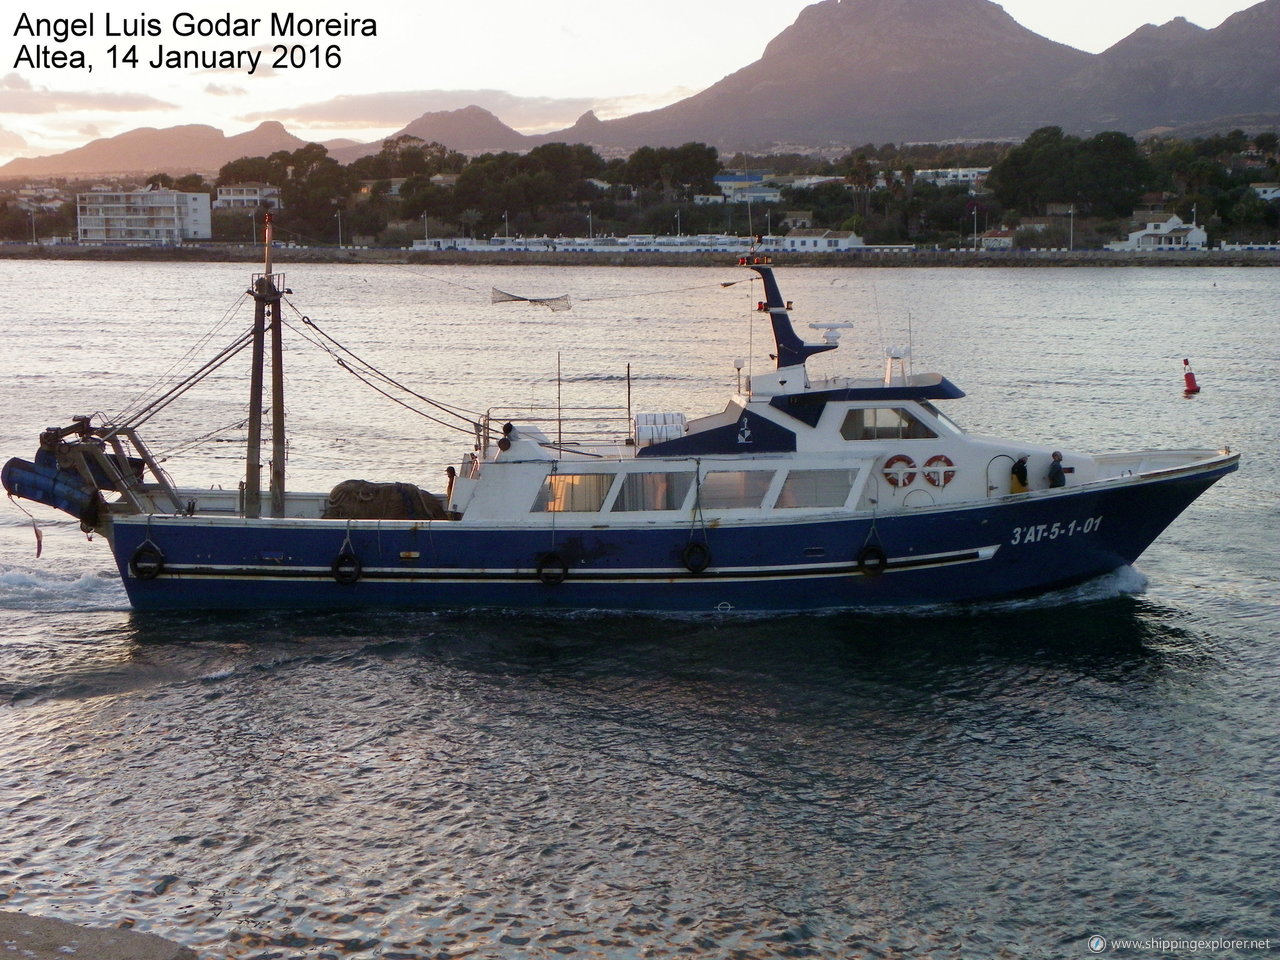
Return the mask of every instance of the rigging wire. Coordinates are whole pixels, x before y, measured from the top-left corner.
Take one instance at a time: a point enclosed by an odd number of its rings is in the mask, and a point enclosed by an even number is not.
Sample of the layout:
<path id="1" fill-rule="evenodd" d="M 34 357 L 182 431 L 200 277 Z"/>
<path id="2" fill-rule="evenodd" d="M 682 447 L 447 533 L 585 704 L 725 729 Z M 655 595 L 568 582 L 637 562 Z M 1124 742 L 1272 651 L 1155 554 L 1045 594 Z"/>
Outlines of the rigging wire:
<path id="1" fill-rule="evenodd" d="M 226 327 L 234 315 L 243 305 L 250 294 L 246 291 L 228 308 L 217 322 L 195 341 L 183 356 L 174 361 L 168 369 L 131 401 L 128 405 L 109 421 L 113 423 L 127 422 L 140 411 L 146 409 L 145 404 L 148 398 L 160 390 L 183 370 L 193 362 L 197 354 L 205 348 L 210 341 Z"/>
<path id="2" fill-rule="evenodd" d="M 335 348 L 348 356 L 376 378 L 389 385 L 405 392 L 443 412 L 469 421 L 473 418 L 479 418 L 481 414 L 463 407 L 434 400 L 419 394 L 377 368 L 327 333 L 310 317 L 302 314 L 292 303 L 285 301 L 303 323 Z M 290 324 L 289 328 L 320 349 L 333 356 L 335 360 L 339 359 L 330 347 L 307 336 L 305 332 Z"/>
<path id="3" fill-rule="evenodd" d="M 281 318 L 300 337 L 330 355 L 338 366 L 389 400 L 422 417 L 447 428 L 472 435 L 480 428 L 481 413 L 425 397 L 378 369 L 328 334 L 291 302 L 281 298 L 317 337 L 312 336 Z M 110 425 L 136 427 L 145 423 L 251 344 L 253 337 L 252 328 L 241 334 L 212 358 L 179 381 L 175 379 L 194 362 L 196 356 L 225 327 L 251 294 L 246 290 L 224 313 L 221 319 L 202 335 L 188 350 L 115 416 L 105 420 Z M 721 289 L 757 279 L 753 276 L 739 280 L 691 285 L 667 290 L 588 298 L 579 298 L 579 302 L 600 302 L 662 296 L 713 287 Z M 393 395 L 374 381 L 403 392 L 442 413 L 462 421 L 465 426 L 438 418 Z M 478 294 L 485 292 L 475 287 L 395 264 L 384 264 L 432 281 Z M 189 449 L 221 433 L 242 427 L 247 421 L 241 420 L 184 443 L 165 456 Z M 360 369 L 339 356 L 339 351 L 349 357 Z M 173 384 L 164 393 L 159 392 L 169 383 Z"/>
<path id="4" fill-rule="evenodd" d="M 162 454 L 156 454 L 157 462 L 164 462 L 222 434 L 230 431 L 244 429 L 248 423 L 247 417 L 235 422 L 219 427 L 201 436 L 183 442 Z"/>
<path id="5" fill-rule="evenodd" d="M 461 432 L 473 437 L 480 428 L 479 423 L 469 422 L 470 426 L 464 426 L 444 420 L 420 410 L 403 400 L 394 396 L 354 369 L 341 358 L 335 356 L 335 362 L 343 369 L 378 393 L 397 404 L 427 420 L 447 428 Z M 433 401 L 418 397 L 426 402 L 434 405 Z M 405 389 L 413 396 L 419 395 Z"/>
<path id="6" fill-rule="evenodd" d="M 113 422 L 117 429 L 123 426 L 138 427 L 184 394 L 220 366 L 242 351 L 252 343 L 253 335 L 251 330 L 244 333 L 203 366 L 147 405 L 133 412 L 128 421 L 118 420 Z"/>
<path id="7" fill-rule="evenodd" d="M 480 427 L 481 414 L 425 397 L 371 365 L 324 331 L 310 318 L 301 314 L 293 304 L 288 304 L 299 316 L 303 324 L 317 334 L 323 341 L 292 324 L 286 322 L 287 327 L 305 340 L 330 355 L 338 366 L 364 384 L 393 402 L 418 415 L 442 426 L 473 436 Z M 374 381 L 403 392 L 442 413 L 460 420 L 465 426 L 450 422 L 428 413 L 393 395 Z M 339 355 L 339 350 L 359 365 L 360 369 Z"/>

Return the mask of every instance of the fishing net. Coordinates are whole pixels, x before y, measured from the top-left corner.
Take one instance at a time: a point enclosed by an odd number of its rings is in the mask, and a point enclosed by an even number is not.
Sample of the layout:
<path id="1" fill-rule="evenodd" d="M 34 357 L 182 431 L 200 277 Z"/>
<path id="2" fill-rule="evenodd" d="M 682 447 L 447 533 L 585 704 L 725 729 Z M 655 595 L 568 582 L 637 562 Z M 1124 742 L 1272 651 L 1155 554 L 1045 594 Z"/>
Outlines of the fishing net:
<path id="1" fill-rule="evenodd" d="M 527 302 L 531 304 L 545 306 L 554 312 L 561 312 L 571 309 L 571 301 L 568 294 L 550 298 L 538 298 L 522 296 L 508 293 L 493 287 L 491 303 L 516 302 Z"/>

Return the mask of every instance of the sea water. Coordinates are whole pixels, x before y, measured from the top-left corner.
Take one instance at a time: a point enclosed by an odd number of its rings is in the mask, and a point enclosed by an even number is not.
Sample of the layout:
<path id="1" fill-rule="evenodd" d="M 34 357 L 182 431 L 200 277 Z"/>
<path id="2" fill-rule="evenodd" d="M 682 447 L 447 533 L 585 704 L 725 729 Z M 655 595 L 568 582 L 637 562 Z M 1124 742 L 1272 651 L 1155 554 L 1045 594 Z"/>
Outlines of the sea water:
<path id="1" fill-rule="evenodd" d="M 795 269 L 778 273 L 800 331 L 811 321 L 851 320 L 840 350 L 811 360 L 814 373 L 880 374 L 885 346 L 910 346 L 914 371 L 939 370 L 970 394 L 946 410 L 970 430 L 1091 451 L 1228 446 L 1244 457 L 1130 568 L 1050 597 L 960 608 L 749 619 L 498 613 L 132 614 L 105 544 L 49 509 L 20 501 L 0 511 L 0 907 L 98 925 L 129 923 L 191 946 L 204 958 L 653 957 L 1069 957 L 1090 955 L 1089 938 L 1158 942 L 1137 954 L 1252 956 L 1280 946 L 1280 599 L 1277 595 L 1280 389 L 1280 272 L 1270 269 Z M 408 480 L 436 490 L 470 447 L 469 435 L 391 403 L 311 344 L 317 328 L 419 394 L 469 409 L 612 406 L 634 411 L 715 413 L 743 375 L 769 368 L 770 331 L 753 307 L 761 292 L 735 268 L 500 268 L 285 265 L 290 484 L 323 491 L 343 479 Z M 117 413 L 181 370 L 192 344 L 206 357 L 248 326 L 247 313 L 228 314 L 253 272 L 237 264 L 0 262 L 6 309 L 0 365 L 0 454 L 31 458 L 39 431 L 78 414 Z M 235 487 L 242 477 L 247 355 L 242 354 L 142 431 L 179 484 Z M 531 298 L 571 296 L 572 310 L 490 301 L 493 287 Z M 1182 396 L 1184 356 L 1204 389 Z"/>

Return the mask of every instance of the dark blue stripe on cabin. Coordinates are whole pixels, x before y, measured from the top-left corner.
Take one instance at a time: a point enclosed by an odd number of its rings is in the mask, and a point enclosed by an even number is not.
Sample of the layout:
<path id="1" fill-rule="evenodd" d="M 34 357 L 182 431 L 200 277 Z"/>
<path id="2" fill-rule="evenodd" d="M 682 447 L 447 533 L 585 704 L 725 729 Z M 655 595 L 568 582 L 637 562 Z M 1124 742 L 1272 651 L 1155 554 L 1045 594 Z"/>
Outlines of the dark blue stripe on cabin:
<path id="1" fill-rule="evenodd" d="M 817 424 L 826 405 L 831 402 L 866 401 L 917 401 L 959 399 L 966 395 L 962 390 L 946 378 L 940 378 L 939 382 L 925 385 L 909 385 L 882 387 L 854 388 L 809 392 L 802 394 L 773 396 L 769 402 L 772 407 L 812 427 Z"/>
<path id="2" fill-rule="evenodd" d="M 745 411 L 734 423 L 690 434 L 637 449 L 636 457 L 694 456 L 718 454 L 745 454 L 791 452 L 796 450 L 796 434 L 750 411 Z"/>

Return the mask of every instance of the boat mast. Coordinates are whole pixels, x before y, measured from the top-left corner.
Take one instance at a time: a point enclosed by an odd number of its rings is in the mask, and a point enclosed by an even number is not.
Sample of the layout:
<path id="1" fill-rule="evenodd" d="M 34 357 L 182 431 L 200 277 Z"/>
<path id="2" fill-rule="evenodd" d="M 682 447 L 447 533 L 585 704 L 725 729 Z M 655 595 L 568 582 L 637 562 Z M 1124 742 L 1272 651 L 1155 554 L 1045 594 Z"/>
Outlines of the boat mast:
<path id="1" fill-rule="evenodd" d="M 249 518 L 261 517 L 261 459 L 264 363 L 266 332 L 270 326 L 272 345 L 272 464 L 270 481 L 272 517 L 284 516 L 285 474 L 285 459 L 282 338 L 280 305 L 281 294 L 277 276 L 272 273 L 272 240 L 271 217 L 269 211 L 264 218 L 264 272 L 254 278 L 250 293 L 255 299 L 253 330 L 244 513 Z"/>

